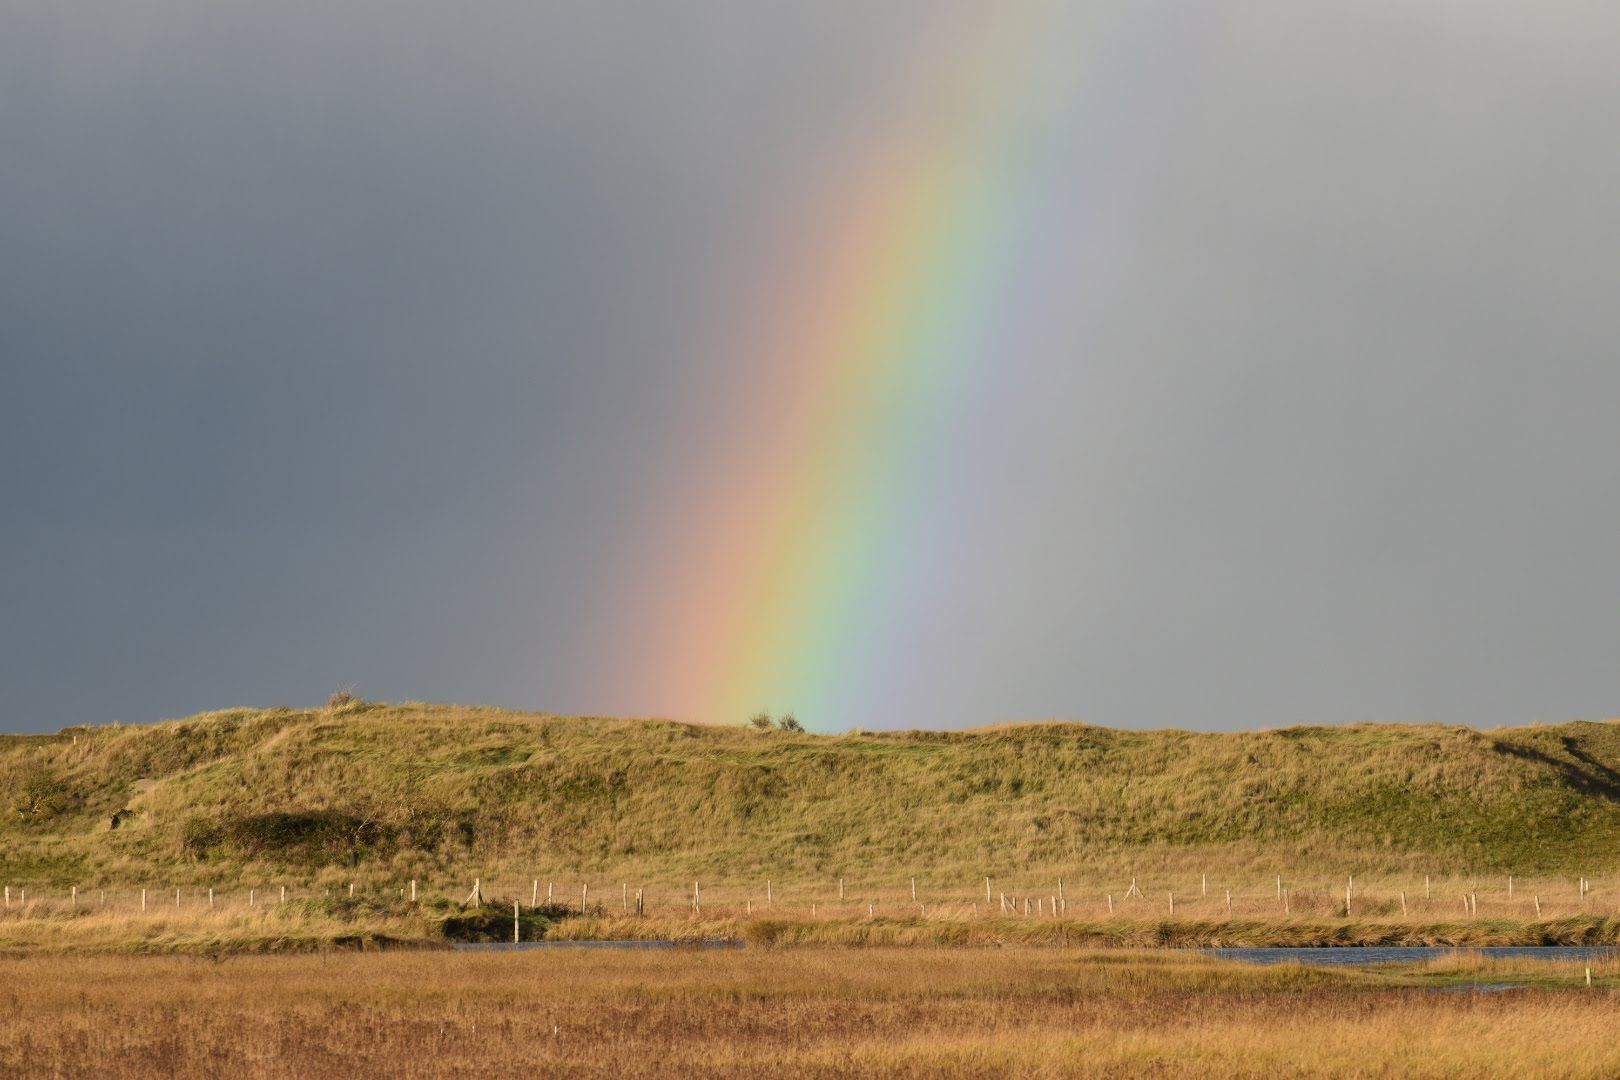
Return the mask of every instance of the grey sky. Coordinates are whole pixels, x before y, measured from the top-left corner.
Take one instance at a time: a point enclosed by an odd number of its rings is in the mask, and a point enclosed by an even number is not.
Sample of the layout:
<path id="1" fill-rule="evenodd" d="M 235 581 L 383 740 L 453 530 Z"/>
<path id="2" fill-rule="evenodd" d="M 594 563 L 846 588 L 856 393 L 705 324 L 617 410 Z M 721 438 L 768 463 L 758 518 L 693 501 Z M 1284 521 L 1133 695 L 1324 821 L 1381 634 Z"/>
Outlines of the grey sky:
<path id="1" fill-rule="evenodd" d="M 714 330 L 845 134 L 944 5 L 928 3 L 21 3 L 0 6 L 0 726 L 13 731 L 150 719 L 235 704 L 309 704 L 348 684 L 369 696 L 486 702 L 567 711 L 661 711 L 602 660 L 636 636 L 634 607 L 603 611 L 627 560 L 656 559 L 658 494 L 701 478 L 731 360 L 709 352 Z M 1186 40 L 1136 56 L 1128 130 L 1105 161 L 1076 161 L 1077 193 L 1110 174 L 1109 259 L 1085 271 L 1083 313 L 1007 361 L 946 461 L 966 534 L 934 567 L 950 597 L 859 716 L 805 718 L 812 726 L 955 725 L 1055 716 L 1119 725 L 1223 728 L 1368 719 L 1500 724 L 1620 713 L 1620 358 L 1620 64 L 1620 11 L 1608 4 L 1340 0 L 1179 5 L 1149 0 L 1163 26 L 1187 26 Z"/>

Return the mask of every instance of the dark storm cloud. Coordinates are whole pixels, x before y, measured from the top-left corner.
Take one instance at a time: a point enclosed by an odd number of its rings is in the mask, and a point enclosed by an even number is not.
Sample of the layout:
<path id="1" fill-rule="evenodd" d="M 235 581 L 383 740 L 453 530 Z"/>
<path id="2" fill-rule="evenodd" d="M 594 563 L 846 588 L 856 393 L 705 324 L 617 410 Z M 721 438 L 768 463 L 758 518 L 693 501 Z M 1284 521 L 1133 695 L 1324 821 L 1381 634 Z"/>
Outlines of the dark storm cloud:
<path id="1" fill-rule="evenodd" d="M 590 657 L 614 624 L 595 609 L 615 568 L 657 539 L 643 506 L 682 476 L 729 362 L 709 349 L 726 301 L 758 266 L 760 224 L 784 213 L 933 8 L 921 4 L 21 4 L 0 11 L 0 641 L 9 728 L 151 718 L 233 703 L 307 702 L 350 682 L 366 693 L 589 710 L 626 704 Z M 886 715 L 907 723 L 962 723 L 1055 714 L 1108 723 L 1234 726 L 1364 718 L 1498 722 L 1613 713 L 1620 637 L 1620 464 L 1611 416 L 1620 397 L 1620 308 L 1610 296 L 1620 263 L 1620 86 L 1609 7 L 1551 4 L 1233 4 L 1197 16 L 1200 37 L 1168 71 L 1123 163 L 1133 181 L 1082 323 L 1013 365 L 983 406 L 958 497 L 980 524 L 951 565 L 952 601 L 895 674 Z"/>

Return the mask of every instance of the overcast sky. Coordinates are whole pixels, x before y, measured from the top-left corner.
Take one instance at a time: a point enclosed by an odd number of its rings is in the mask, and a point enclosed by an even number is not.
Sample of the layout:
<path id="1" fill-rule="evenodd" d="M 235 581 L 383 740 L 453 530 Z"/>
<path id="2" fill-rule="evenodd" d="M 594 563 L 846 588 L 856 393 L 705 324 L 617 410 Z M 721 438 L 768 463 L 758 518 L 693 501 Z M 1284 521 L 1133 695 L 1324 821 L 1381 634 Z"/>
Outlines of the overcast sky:
<path id="1" fill-rule="evenodd" d="M 18 731 L 155 719 L 233 705 L 311 704 L 348 685 L 369 697 L 480 702 L 567 712 L 684 712 L 637 678 L 640 611 L 621 591 L 626 565 L 656 566 L 666 492 L 710 475 L 720 387 L 752 358 L 712 351 L 741 287 L 772 264 L 771 246 L 823 191 L 900 67 L 949 68 L 974 58 L 925 43 L 952 5 L 930 2 L 237 3 L 10 0 L 0 17 L 0 725 Z M 1126 0 L 1096 4 L 1098 25 L 1126 25 L 1105 104 L 1118 131 L 1074 158 L 1061 189 L 1094 204 L 1098 252 L 1073 283 L 1073 315 L 980 360 L 989 377 L 945 451 L 958 501 L 956 535 L 933 586 L 950 601 L 917 639 L 888 643 L 892 676 L 839 716 L 804 716 L 812 727 L 952 726 L 1055 716 L 1113 725 L 1225 729 L 1362 720 L 1504 724 L 1620 714 L 1620 93 L 1620 6 L 1571 0 L 1246 0 L 1219 4 Z M 1100 63 L 1095 43 L 1075 42 L 1075 63 Z"/>

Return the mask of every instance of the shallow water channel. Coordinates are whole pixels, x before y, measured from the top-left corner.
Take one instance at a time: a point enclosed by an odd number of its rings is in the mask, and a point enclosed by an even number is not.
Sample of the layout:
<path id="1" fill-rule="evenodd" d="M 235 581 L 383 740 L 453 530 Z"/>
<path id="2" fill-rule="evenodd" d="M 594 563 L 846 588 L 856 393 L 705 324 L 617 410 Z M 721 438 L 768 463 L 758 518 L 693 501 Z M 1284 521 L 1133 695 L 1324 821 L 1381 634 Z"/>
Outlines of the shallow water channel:
<path id="1" fill-rule="evenodd" d="M 1528 959 L 1579 962 L 1620 957 L 1620 946 L 1496 946 L 1469 948 L 1440 946 L 1426 947 L 1345 947 L 1290 947 L 1212 948 L 1188 950 L 1219 958 L 1260 964 L 1295 963 L 1327 966 L 1350 965 L 1414 964 L 1458 954 L 1494 959 Z M 462 943 L 452 946 L 458 950 L 500 951 L 542 949 L 609 949 L 636 950 L 745 948 L 744 941 L 728 940 L 679 941 L 673 940 L 620 940 L 534 941 L 525 942 Z"/>
<path id="2" fill-rule="evenodd" d="M 1345 965 L 1413 964 L 1458 954 L 1494 959 L 1528 959 L 1576 962 L 1615 958 L 1620 952 L 1616 947 L 1546 946 L 1495 946 L 1468 948 L 1436 946 L 1432 947 L 1297 947 L 1211 948 L 1196 950 L 1205 955 L 1260 964 L 1273 964 L 1287 962 L 1326 966 Z"/>

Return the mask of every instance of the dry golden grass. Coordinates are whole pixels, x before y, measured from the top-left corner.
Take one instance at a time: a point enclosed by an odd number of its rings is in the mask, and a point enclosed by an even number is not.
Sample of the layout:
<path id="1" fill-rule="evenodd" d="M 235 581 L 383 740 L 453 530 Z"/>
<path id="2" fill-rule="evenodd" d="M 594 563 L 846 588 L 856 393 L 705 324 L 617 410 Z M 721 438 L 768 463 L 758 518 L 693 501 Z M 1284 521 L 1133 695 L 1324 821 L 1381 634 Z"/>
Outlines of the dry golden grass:
<path id="1" fill-rule="evenodd" d="M 1278 904 L 1275 880 L 1233 891 L 1230 908 L 1218 879 L 1205 895 L 1195 883 L 1171 914 L 1167 895 L 1113 899 L 1070 881 L 1067 898 L 1058 902 L 1053 885 L 1035 897 L 1016 895 L 992 905 L 929 881 L 919 882 L 919 900 L 911 900 L 909 884 L 883 888 L 848 881 L 839 900 L 839 881 L 705 884 L 697 911 L 688 886 L 667 882 L 642 889 L 646 915 L 635 915 L 635 891 L 627 882 L 580 887 L 580 881 L 540 882 L 484 881 L 487 906 L 475 913 L 459 904 L 466 892 L 439 882 L 420 882 L 416 904 L 407 899 L 411 884 L 331 889 L 290 889 L 283 905 L 279 885 L 242 889 L 148 889 L 144 911 L 138 889 L 81 889 L 75 897 L 58 889 L 10 886 L 10 899 L 0 905 L 0 949 L 70 952 L 280 952 L 381 942 L 439 944 L 450 939 L 510 939 L 514 899 L 523 907 L 522 939 L 738 939 L 781 946 L 998 946 L 1021 944 L 1076 946 L 1356 946 L 1379 944 L 1612 944 L 1620 940 L 1620 920 L 1607 892 L 1582 895 L 1563 881 L 1520 881 L 1510 896 L 1500 880 L 1490 890 L 1468 881 L 1431 881 L 1434 899 L 1424 899 L 1422 881 L 1358 884 L 1351 917 L 1326 883 L 1288 884 L 1288 906 Z M 555 904 L 533 913 L 530 900 L 545 900 L 550 891 Z M 1413 885 L 1402 910 L 1399 884 Z M 588 900 L 589 916 L 579 915 L 582 897 Z"/>
<path id="2" fill-rule="evenodd" d="M 453 939 L 511 940 L 513 901 L 521 903 L 523 940 L 644 938 L 675 940 L 727 938 L 782 945 L 1048 945 L 1081 946 L 1620 944 L 1620 919 L 1611 882 L 1582 894 L 1574 882 L 1518 879 L 1510 896 L 1505 880 L 1444 879 L 1418 880 L 1359 879 L 1348 918 L 1341 884 L 1287 881 L 1279 903 L 1277 881 L 1175 880 L 1142 877 L 1143 895 L 1125 898 L 1127 883 L 1069 882 L 1061 900 L 1055 882 L 1010 881 L 1019 891 L 985 904 L 982 883 L 919 880 L 914 901 L 909 882 L 845 880 L 813 880 L 704 883 L 698 908 L 689 882 L 609 882 L 484 880 L 485 907 L 477 914 L 463 907 L 467 885 L 442 881 L 418 882 L 416 903 L 406 881 L 318 888 L 298 884 L 286 891 L 262 880 L 247 888 L 147 888 L 144 910 L 139 888 L 110 889 L 9 885 L 0 906 L 0 951 L 289 951 L 372 942 L 434 944 Z M 1165 883 L 1180 889 L 1172 916 Z M 637 891 L 642 892 L 644 915 L 635 914 Z"/>
<path id="3" fill-rule="evenodd" d="M 275 906 L 222 905 L 213 909 L 194 903 L 178 908 L 154 902 L 145 913 L 134 907 L 68 909 L 67 904 L 30 904 L 0 912 L 0 950 L 35 953 L 90 952 L 273 952 L 306 951 L 327 947 L 361 947 L 369 943 L 390 942 L 432 944 L 442 941 L 442 934 L 424 917 L 401 913 L 368 911 L 361 918 L 347 918 L 292 904 L 288 910 Z"/>
<path id="4" fill-rule="evenodd" d="M 1504 993 L 1439 992 L 1419 985 L 1472 973 L 1494 980 L 1521 969 L 1462 960 L 1403 975 L 1245 967 L 1185 954 L 1040 950 L 766 950 L 652 953 L 558 950 L 513 954 L 357 954 L 209 959 L 172 957 L 21 958 L 0 961 L 0 1070 L 26 1075 L 215 1076 L 494 1075 L 649 1076 L 1496 1076 L 1604 1077 L 1620 1074 L 1620 1045 L 1612 1037 L 1614 971 L 1604 967 L 1598 990 L 1585 990 L 1578 967 L 1537 967 L 1541 987 Z"/>

